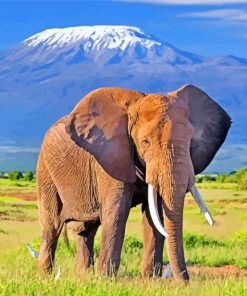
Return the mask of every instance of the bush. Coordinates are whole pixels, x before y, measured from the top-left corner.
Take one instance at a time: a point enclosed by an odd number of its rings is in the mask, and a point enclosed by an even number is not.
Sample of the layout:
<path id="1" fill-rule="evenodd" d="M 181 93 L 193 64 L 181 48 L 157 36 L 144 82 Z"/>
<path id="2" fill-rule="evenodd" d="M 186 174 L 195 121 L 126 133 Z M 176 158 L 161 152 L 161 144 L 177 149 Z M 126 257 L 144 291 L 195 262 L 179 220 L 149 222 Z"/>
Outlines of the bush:
<path id="1" fill-rule="evenodd" d="M 225 183 L 237 183 L 236 175 L 228 175 L 225 179 Z"/>
<path id="2" fill-rule="evenodd" d="M 216 181 L 216 177 L 208 175 L 204 175 L 203 178 L 203 182 L 215 182 Z"/>
<path id="3" fill-rule="evenodd" d="M 239 189 L 243 190 L 247 190 L 247 168 L 245 168 L 238 170 L 235 174 Z"/>
<path id="4" fill-rule="evenodd" d="M 6 177 L 4 172 L 0 172 L 0 179 L 6 179 L 8 177 Z"/>
<path id="5" fill-rule="evenodd" d="M 21 172 L 17 170 L 15 170 L 11 172 L 8 174 L 10 180 L 21 180 L 19 179 L 23 178 L 23 176 Z"/>
<path id="6" fill-rule="evenodd" d="M 230 173 L 228 174 L 230 175 L 224 174 L 219 174 L 216 179 L 217 182 L 222 183 L 237 183 L 236 175 L 232 172 Z"/>
<path id="7" fill-rule="evenodd" d="M 184 231 L 183 235 L 184 241 L 186 248 L 190 248 L 207 247 L 205 246 L 212 247 L 218 247 L 223 246 L 224 248 L 225 244 L 223 242 L 207 237 L 204 235 L 196 233 L 192 233 L 185 231 Z"/>
<path id="8" fill-rule="evenodd" d="M 196 183 L 202 183 L 203 181 L 203 176 L 196 176 Z"/>
<path id="9" fill-rule="evenodd" d="M 220 183 L 225 183 L 225 180 L 227 176 L 226 174 L 219 174 L 218 176 L 217 174 L 216 181 Z"/>
<path id="10" fill-rule="evenodd" d="M 24 173 L 23 176 L 24 180 L 28 181 L 32 181 L 34 176 L 33 172 L 32 171 L 28 171 Z"/>
<path id="11" fill-rule="evenodd" d="M 232 239 L 233 242 L 236 242 L 247 245 L 247 230 L 245 229 L 243 230 L 241 230 L 236 233 L 235 234 Z"/>

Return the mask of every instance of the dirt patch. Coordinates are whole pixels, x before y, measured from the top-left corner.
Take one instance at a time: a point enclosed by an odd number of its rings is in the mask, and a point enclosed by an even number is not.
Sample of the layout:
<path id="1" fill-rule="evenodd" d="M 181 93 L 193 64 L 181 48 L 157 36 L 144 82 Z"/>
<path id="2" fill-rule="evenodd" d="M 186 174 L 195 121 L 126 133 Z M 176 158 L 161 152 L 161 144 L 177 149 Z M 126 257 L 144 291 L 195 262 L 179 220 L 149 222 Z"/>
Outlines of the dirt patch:
<path id="1" fill-rule="evenodd" d="M 21 194 L 14 196 L 21 199 L 22 199 L 26 201 L 36 201 L 37 199 L 36 194 L 32 193 L 28 194 L 27 193 L 25 194 Z"/>
<path id="2" fill-rule="evenodd" d="M 202 275 L 216 277 L 227 277 L 232 276 L 236 277 L 243 276 L 247 276 L 247 270 L 245 269 L 241 269 L 238 267 L 231 265 L 226 265 L 224 266 L 215 267 L 197 266 L 188 266 L 188 269 L 190 273 L 198 275 Z"/>
<path id="3" fill-rule="evenodd" d="M 0 212 L 0 220 L 11 220 L 9 218 L 9 214 L 5 212 Z"/>
<path id="4" fill-rule="evenodd" d="M 219 202 L 220 204 L 232 206 L 245 207 L 247 206 L 247 199 L 245 198 L 241 200 L 236 200 L 232 199 L 232 200 L 223 199 L 219 200 Z"/>
<path id="5" fill-rule="evenodd" d="M 235 199 L 221 199 L 213 201 L 211 200 L 207 200 L 206 203 L 219 203 L 220 205 L 224 205 L 231 206 L 240 207 L 242 208 L 247 206 L 247 200 L 246 198 L 241 200 Z M 185 205 L 196 205 L 196 202 L 193 200 L 185 200 Z"/>
<path id="6" fill-rule="evenodd" d="M 36 201 L 37 199 L 36 194 L 34 193 L 26 193 L 16 192 L 12 192 L 7 194 L 5 194 L 7 193 L 3 194 L 0 193 L 1 196 L 9 196 L 21 199 L 21 200 L 30 201 Z"/>

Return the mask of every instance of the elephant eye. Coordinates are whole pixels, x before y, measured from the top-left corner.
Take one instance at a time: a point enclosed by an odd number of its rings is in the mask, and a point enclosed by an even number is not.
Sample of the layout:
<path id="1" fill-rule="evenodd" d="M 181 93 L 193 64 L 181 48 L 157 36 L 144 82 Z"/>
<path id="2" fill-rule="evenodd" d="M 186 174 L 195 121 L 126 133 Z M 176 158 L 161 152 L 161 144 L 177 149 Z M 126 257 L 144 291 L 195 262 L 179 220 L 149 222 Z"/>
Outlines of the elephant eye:
<path id="1" fill-rule="evenodd" d="M 143 141 L 142 139 L 142 145 L 145 147 L 149 147 L 150 145 L 150 143 L 148 139 L 144 139 Z"/>

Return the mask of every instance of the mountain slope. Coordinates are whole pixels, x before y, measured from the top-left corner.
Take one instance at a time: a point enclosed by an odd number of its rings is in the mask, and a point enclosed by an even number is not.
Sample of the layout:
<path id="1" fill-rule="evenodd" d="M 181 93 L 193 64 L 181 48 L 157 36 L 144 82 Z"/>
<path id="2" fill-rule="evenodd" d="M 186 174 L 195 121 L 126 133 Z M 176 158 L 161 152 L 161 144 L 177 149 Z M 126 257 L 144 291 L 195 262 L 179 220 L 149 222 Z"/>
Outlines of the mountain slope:
<path id="1" fill-rule="evenodd" d="M 218 169 L 220 162 L 234 169 L 247 163 L 247 157 L 239 158 L 242 150 L 237 150 L 236 156 L 227 155 L 240 144 L 247 145 L 247 136 L 243 129 L 246 123 L 247 109 L 246 91 L 247 87 L 247 60 L 233 56 L 224 56 L 208 58 L 180 50 L 169 44 L 160 41 L 146 34 L 140 28 L 123 26 L 88 26 L 61 29 L 49 29 L 28 38 L 21 43 L 10 49 L 0 53 L 0 106 L 1 118 L 3 123 L 0 127 L 0 134 L 4 141 L 11 139 L 19 146 L 38 146 L 41 142 L 43 136 L 48 127 L 59 118 L 70 111 L 80 98 L 93 89 L 103 86 L 117 86 L 140 90 L 146 92 L 165 92 L 173 90 L 186 83 L 192 83 L 202 88 L 221 104 L 233 118 L 234 124 L 228 140 L 228 153 L 224 160 L 219 159 L 213 169 Z M 3 153 L 1 158 L 1 137 L 0 140 L 0 166 L 6 166 L 7 162 L 16 165 L 16 154 Z M 27 162 L 35 162 L 36 155 L 34 152 L 33 159 Z"/>

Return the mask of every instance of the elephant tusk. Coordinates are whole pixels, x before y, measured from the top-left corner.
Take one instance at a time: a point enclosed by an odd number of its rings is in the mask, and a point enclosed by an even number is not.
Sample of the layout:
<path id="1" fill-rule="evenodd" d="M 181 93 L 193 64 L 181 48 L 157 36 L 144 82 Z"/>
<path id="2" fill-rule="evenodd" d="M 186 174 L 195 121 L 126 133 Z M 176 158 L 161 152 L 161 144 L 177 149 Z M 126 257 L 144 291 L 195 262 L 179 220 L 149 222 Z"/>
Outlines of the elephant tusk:
<path id="1" fill-rule="evenodd" d="M 157 193 L 153 186 L 150 184 L 148 184 L 148 202 L 150 214 L 153 222 L 158 231 L 164 236 L 167 237 L 169 237 L 168 233 L 167 233 L 163 227 L 159 217 L 159 214 L 157 208 Z"/>
<path id="2" fill-rule="evenodd" d="M 190 191 L 197 204 L 201 210 L 202 212 L 205 216 L 208 222 L 211 226 L 215 223 L 211 215 L 211 214 L 205 204 L 204 201 L 197 188 L 195 185 L 193 185 Z"/>

